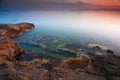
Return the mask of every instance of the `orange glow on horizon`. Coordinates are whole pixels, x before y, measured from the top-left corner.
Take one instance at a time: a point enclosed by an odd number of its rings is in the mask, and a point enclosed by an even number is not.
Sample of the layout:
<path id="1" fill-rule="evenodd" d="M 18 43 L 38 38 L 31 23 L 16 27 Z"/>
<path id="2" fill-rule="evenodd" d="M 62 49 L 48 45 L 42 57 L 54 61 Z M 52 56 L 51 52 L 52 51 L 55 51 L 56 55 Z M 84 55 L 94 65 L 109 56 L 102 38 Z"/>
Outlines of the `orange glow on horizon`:
<path id="1" fill-rule="evenodd" d="M 120 0 L 81 0 L 81 1 L 94 4 L 102 5 L 104 7 L 116 7 L 120 8 Z"/>
<path id="2" fill-rule="evenodd" d="M 103 4 L 104 6 L 111 7 L 119 7 L 120 9 L 120 4 L 118 3 L 106 3 L 108 4 Z"/>

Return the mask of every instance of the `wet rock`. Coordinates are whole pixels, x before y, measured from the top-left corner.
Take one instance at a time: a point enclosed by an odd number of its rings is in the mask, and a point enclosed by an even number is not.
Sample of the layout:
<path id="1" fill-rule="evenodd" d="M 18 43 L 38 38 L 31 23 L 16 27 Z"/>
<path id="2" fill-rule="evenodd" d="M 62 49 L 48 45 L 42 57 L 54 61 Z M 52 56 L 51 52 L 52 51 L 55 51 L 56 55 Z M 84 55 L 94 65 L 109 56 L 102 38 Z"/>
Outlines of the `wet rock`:
<path id="1" fill-rule="evenodd" d="M 30 23 L 20 23 L 18 24 L 0 24 L 0 36 L 4 36 L 13 37 L 11 38 L 19 36 L 25 32 L 35 27 L 34 26 L 34 25 Z"/>
<path id="2" fill-rule="evenodd" d="M 77 57 L 77 53 L 75 51 L 68 49 L 57 49 L 57 52 L 55 52 L 61 55 L 70 55 L 72 57 Z"/>
<path id="3" fill-rule="evenodd" d="M 66 51 L 65 52 L 75 53 L 77 52 L 73 50 L 68 48 L 58 48 L 57 51 L 59 52 L 60 51 L 64 51 L 62 52 Z"/>

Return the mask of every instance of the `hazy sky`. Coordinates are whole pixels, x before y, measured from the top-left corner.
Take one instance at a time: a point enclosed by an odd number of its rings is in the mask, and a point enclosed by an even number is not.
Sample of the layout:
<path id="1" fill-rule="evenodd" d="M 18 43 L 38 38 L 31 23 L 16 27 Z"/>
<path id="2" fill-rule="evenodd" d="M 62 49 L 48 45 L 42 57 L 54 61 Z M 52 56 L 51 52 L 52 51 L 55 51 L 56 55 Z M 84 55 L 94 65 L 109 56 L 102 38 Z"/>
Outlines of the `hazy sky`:
<path id="1" fill-rule="evenodd" d="M 8 7 L 29 7 L 27 6 L 32 7 L 36 7 L 36 6 L 40 8 L 44 7 L 48 6 L 46 7 L 51 7 L 52 5 L 52 8 L 57 7 L 67 7 L 65 6 L 69 7 L 68 6 L 70 7 L 71 4 L 74 4 L 74 7 L 78 6 L 81 7 L 81 5 L 85 5 L 86 7 L 86 5 L 91 7 L 91 3 L 93 5 L 100 5 L 103 7 L 101 8 L 106 7 L 115 7 L 120 9 L 120 0 L 0 0 L 0 6 L 2 6 L 2 8 L 6 7 L 10 8 Z M 71 7 L 73 7 L 72 5 Z"/>
<path id="2" fill-rule="evenodd" d="M 7 2 L 12 2 L 12 1 L 17 3 L 18 2 L 20 1 L 24 3 L 24 2 L 28 1 L 29 2 L 42 2 L 40 1 L 49 2 L 66 2 L 73 3 L 77 3 L 81 1 L 89 3 L 101 4 L 108 5 L 119 5 L 120 7 L 120 0 L 0 0 L 0 1 Z"/>
<path id="3" fill-rule="evenodd" d="M 43 0 L 45 1 L 49 1 L 62 2 L 66 2 L 77 3 L 81 1 L 89 3 L 101 4 L 108 5 L 119 5 L 120 7 L 120 0 Z"/>

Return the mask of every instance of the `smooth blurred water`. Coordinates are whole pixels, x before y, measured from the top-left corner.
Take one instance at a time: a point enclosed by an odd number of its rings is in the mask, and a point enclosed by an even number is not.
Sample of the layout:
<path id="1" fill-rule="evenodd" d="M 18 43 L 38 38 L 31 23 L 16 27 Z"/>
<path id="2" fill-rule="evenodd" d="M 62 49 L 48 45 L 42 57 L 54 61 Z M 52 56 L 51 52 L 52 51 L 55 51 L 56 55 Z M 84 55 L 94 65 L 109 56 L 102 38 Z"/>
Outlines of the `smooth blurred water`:
<path id="1" fill-rule="evenodd" d="M 32 30 L 26 33 L 22 36 L 15 39 L 19 44 L 22 42 L 33 41 L 40 41 L 38 40 L 44 37 L 48 37 L 48 39 L 51 39 L 58 40 L 64 43 L 65 42 L 74 42 L 79 44 L 86 45 L 90 43 L 97 43 L 108 46 L 112 48 L 119 49 L 120 45 L 120 12 L 104 11 L 0 11 L 0 23 L 12 23 L 27 22 L 34 23 L 36 27 Z M 38 50 L 38 53 L 42 51 L 43 52 L 46 50 Z M 28 50 L 29 50 L 28 46 L 25 47 L 25 44 L 24 47 Z M 37 52 L 36 49 L 32 52 Z M 22 44 L 22 46 L 20 45 L 22 47 L 24 46 Z M 54 45 L 54 44 L 55 43 L 51 44 Z"/>

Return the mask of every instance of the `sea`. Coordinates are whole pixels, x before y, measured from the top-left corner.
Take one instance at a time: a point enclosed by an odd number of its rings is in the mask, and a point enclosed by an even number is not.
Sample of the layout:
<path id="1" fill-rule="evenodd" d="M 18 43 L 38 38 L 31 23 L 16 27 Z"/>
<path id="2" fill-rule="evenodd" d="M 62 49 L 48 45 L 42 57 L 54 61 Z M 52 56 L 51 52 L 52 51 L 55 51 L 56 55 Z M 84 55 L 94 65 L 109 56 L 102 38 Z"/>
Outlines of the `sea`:
<path id="1" fill-rule="evenodd" d="M 23 48 L 28 52 L 30 52 L 34 54 L 44 54 L 56 57 L 65 58 L 70 57 L 74 57 L 74 55 L 63 54 L 58 52 L 57 51 L 58 48 L 65 48 L 66 45 L 70 46 L 70 49 L 80 48 L 83 48 L 89 44 L 98 44 L 106 46 L 119 52 L 120 50 L 120 11 L 49 11 L 31 10 L 15 11 L 11 11 L 7 10 L 9 11 L 0 11 L 0 24 L 6 23 L 13 24 L 24 22 L 33 23 L 35 26 L 35 28 L 16 38 L 13 39 L 19 44 L 19 47 Z"/>

